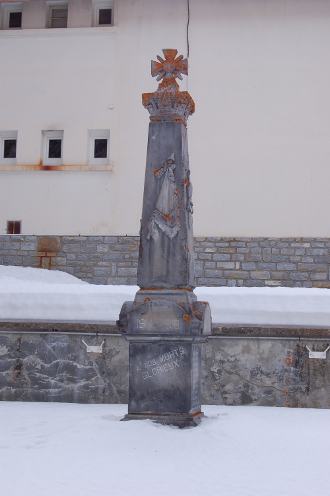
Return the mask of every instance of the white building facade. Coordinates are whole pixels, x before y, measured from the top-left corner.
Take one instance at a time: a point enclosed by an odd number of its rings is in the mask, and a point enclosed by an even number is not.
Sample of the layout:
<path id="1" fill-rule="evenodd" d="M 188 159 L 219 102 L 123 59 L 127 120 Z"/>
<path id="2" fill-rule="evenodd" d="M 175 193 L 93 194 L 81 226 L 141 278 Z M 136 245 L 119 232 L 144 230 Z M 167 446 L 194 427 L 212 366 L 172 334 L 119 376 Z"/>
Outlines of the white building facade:
<path id="1" fill-rule="evenodd" d="M 57 1 L 31 0 L 18 2 L 1 2 L 0 61 L 0 234 L 16 233 L 32 236 L 138 236 L 142 201 L 148 120 L 148 115 L 141 103 L 141 93 L 157 88 L 150 75 L 150 61 L 165 48 L 175 48 L 189 59 L 189 75 L 181 84 L 181 89 L 188 89 L 196 103 L 196 111 L 189 121 L 189 149 L 194 191 L 194 235 L 205 238 L 221 238 L 288 239 L 286 248 L 298 238 L 304 238 L 306 247 L 328 250 L 327 239 L 330 235 L 328 186 L 330 181 L 330 74 L 329 57 L 330 35 L 330 0 L 81 0 Z M 231 265 L 229 270 L 243 269 Z"/>

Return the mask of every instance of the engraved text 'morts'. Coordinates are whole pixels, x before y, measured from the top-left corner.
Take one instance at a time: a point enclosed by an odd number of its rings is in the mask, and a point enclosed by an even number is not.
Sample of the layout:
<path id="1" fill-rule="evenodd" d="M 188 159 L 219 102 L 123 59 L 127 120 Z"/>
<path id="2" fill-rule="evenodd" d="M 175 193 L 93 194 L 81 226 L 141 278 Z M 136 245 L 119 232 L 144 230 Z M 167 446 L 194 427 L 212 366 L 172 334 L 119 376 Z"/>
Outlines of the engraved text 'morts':
<path id="1" fill-rule="evenodd" d="M 183 347 L 180 346 L 169 351 L 155 357 L 144 362 L 144 369 L 142 372 L 143 380 L 146 380 L 182 367 L 185 355 L 185 351 Z"/>

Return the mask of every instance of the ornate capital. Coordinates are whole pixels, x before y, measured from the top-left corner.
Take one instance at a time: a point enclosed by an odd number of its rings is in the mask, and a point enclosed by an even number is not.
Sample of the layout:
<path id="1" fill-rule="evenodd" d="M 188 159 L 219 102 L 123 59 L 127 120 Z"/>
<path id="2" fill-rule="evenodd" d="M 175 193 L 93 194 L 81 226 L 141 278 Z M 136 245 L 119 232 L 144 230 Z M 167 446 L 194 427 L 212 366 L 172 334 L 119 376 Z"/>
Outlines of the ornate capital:
<path id="1" fill-rule="evenodd" d="M 158 61 L 151 61 L 151 74 L 157 81 L 161 81 L 156 91 L 152 93 L 143 93 L 142 98 L 143 105 L 149 112 L 151 122 L 180 122 L 186 125 L 187 119 L 195 111 L 195 105 L 193 99 L 187 91 L 180 92 L 178 83 L 176 81 L 177 78 L 182 80 L 182 74 L 188 75 L 188 61 L 181 55 L 177 56 L 178 51 L 175 49 L 163 49 L 164 58 L 157 56 Z"/>

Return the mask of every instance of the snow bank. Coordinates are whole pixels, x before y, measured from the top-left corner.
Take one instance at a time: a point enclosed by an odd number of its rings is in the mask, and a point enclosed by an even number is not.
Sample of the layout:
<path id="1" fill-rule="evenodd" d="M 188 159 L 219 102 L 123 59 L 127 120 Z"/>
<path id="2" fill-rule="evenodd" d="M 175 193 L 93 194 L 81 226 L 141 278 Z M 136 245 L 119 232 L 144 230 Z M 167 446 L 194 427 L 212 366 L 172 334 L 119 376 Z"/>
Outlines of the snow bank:
<path id="1" fill-rule="evenodd" d="M 138 286 L 106 286 L 89 284 L 63 272 L 29 268 L 0 266 L 0 321 L 16 321 L 23 320 L 46 321 L 89 321 L 112 322 L 117 320 L 122 304 L 126 300 L 132 300 Z M 280 325 L 326 327 L 330 326 L 330 289 L 280 288 L 256 288 L 200 287 L 195 290 L 198 298 L 209 302 L 211 306 L 213 322 L 221 324 L 266 325 Z"/>
<path id="2" fill-rule="evenodd" d="M 205 406 L 204 411 L 207 416 L 199 427 L 181 430 L 144 421 L 119 422 L 127 410 L 126 405 L 96 405 L 2 402 L 0 406 L 0 458 L 1 494 L 13 496 L 128 496 L 167 496 L 171 495 L 190 496 L 329 496 L 330 476 L 328 457 L 330 410 L 323 410 L 251 407 Z"/>

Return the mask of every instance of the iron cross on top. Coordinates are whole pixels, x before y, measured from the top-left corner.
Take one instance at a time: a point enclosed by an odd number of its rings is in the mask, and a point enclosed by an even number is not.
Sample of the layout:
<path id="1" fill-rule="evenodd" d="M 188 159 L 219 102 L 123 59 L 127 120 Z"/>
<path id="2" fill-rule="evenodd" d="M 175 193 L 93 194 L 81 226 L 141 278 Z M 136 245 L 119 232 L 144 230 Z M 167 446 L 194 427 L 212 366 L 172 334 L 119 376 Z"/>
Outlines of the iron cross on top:
<path id="1" fill-rule="evenodd" d="M 187 59 L 184 59 L 182 54 L 177 57 L 178 50 L 174 49 L 163 49 L 164 59 L 157 55 L 158 62 L 156 61 L 151 61 L 151 73 L 152 77 L 156 77 L 157 81 L 163 80 L 159 85 L 158 89 L 178 89 L 178 85 L 175 78 L 183 79 L 181 74 L 188 75 L 188 63 Z"/>

